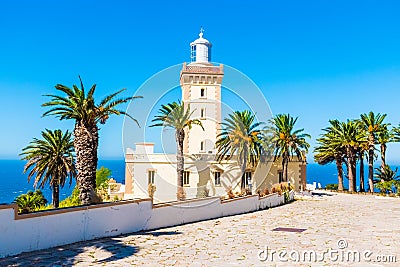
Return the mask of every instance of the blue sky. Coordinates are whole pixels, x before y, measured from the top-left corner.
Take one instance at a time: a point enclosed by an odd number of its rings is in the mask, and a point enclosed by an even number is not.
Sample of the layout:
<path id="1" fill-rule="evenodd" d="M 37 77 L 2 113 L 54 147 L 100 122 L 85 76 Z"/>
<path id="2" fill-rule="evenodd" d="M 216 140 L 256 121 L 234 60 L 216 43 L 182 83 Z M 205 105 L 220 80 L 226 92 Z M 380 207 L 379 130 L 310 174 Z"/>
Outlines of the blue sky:
<path id="1" fill-rule="evenodd" d="M 77 76 L 81 75 L 87 87 L 94 83 L 98 85 L 97 96 L 100 98 L 121 88 L 127 88 L 126 95 L 132 95 L 142 83 L 152 75 L 166 67 L 188 61 L 190 54 L 189 43 L 197 38 L 200 26 L 205 28 L 205 37 L 213 43 L 213 61 L 227 64 L 240 70 L 251 78 L 263 91 L 274 114 L 283 113 L 299 116 L 298 125 L 313 136 L 311 145 L 331 118 L 346 119 L 371 111 L 389 114 L 386 120 L 398 126 L 400 120 L 399 98 L 400 84 L 400 34 L 400 1 L 207 1 L 200 2 L 178 1 L 8 1 L 3 3 L 0 12 L 0 105 L 1 109 L 0 158 L 17 158 L 22 148 L 45 128 L 73 129 L 73 122 L 61 122 L 54 118 L 40 118 L 45 109 L 40 106 L 47 99 L 41 95 L 55 92 L 54 85 L 58 83 L 69 85 L 79 82 Z M 99 154 L 101 158 L 123 158 L 121 135 L 123 118 L 113 117 L 106 125 L 101 126 Z M 400 145 L 391 145 L 387 154 L 390 161 L 400 161 Z M 140 100 L 135 103 L 140 109 Z"/>

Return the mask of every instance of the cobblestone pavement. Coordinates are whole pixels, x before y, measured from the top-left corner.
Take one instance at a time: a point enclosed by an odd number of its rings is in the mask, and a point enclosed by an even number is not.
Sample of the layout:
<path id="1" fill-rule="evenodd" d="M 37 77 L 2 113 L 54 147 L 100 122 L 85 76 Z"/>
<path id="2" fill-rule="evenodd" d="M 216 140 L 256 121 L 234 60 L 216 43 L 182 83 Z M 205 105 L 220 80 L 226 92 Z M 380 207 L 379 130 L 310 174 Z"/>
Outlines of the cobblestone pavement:
<path id="1" fill-rule="evenodd" d="M 366 195 L 335 194 L 304 200 L 298 200 L 291 204 L 261 211 L 162 229 L 155 231 L 131 234 L 122 236 L 72 244 L 36 252 L 26 253 L 0 260 L 0 266 L 400 266 L 400 199 L 382 198 Z M 304 232 L 294 232 L 272 231 L 276 227 L 305 228 Z M 388 256 L 397 256 L 397 263 L 380 263 L 376 261 L 392 260 Z M 358 251 L 360 255 L 360 262 L 356 261 Z M 324 251 L 327 252 L 319 263 Z M 298 258 L 300 262 L 292 262 Z M 290 261 L 281 262 L 286 259 Z"/>

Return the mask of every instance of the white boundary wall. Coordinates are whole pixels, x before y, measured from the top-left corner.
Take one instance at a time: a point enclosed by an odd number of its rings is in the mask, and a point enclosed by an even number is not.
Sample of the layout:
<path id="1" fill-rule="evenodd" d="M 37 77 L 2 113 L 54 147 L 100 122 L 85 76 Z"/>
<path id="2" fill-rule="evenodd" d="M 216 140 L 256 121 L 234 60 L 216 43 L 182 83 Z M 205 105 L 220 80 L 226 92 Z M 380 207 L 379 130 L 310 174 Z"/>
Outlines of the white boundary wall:
<path id="1" fill-rule="evenodd" d="M 0 258 L 24 252 L 44 249 L 61 245 L 104 237 L 116 236 L 122 234 L 155 229 L 238 214 L 274 207 L 284 204 L 284 195 L 272 194 L 264 197 L 252 196 L 221 201 L 219 197 L 215 197 L 177 202 L 164 203 L 153 205 L 151 199 L 130 200 L 96 205 L 46 211 L 29 214 L 17 215 L 17 205 L 0 205 Z M 294 193 L 292 190 L 289 198 L 293 201 Z"/>

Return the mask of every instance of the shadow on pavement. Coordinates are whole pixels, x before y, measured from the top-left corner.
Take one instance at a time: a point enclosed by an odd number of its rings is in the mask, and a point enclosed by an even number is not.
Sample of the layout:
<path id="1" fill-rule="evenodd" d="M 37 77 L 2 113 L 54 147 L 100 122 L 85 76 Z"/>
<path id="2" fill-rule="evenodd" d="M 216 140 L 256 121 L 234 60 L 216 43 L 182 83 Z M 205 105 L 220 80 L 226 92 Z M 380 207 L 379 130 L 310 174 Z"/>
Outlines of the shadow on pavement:
<path id="1" fill-rule="evenodd" d="M 135 240 L 124 240 L 124 237 L 146 235 L 158 236 L 169 235 L 178 235 L 183 233 L 176 231 L 143 231 L 145 232 L 140 232 L 123 235 L 116 237 L 110 237 L 76 243 L 43 250 L 23 253 L 18 255 L 0 259 L 0 266 L 73 266 L 78 263 L 104 264 L 129 257 L 140 251 L 139 247 L 133 244 Z"/>

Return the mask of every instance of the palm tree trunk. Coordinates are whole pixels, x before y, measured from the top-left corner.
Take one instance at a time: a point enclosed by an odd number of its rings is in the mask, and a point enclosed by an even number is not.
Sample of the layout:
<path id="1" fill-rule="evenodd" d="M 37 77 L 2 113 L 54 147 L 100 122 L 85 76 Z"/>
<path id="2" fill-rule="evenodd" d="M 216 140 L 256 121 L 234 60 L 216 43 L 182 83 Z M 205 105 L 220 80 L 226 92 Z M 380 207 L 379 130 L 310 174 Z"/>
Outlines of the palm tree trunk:
<path id="1" fill-rule="evenodd" d="M 373 193 L 374 192 L 373 175 L 373 170 L 374 152 L 374 147 L 373 142 L 371 146 L 371 141 L 369 146 L 368 163 L 368 176 L 369 192 Z"/>
<path id="2" fill-rule="evenodd" d="M 288 156 L 286 152 L 282 155 L 282 167 L 284 178 L 283 176 L 283 181 L 286 182 L 288 181 Z"/>
<path id="3" fill-rule="evenodd" d="M 95 190 L 96 184 L 97 155 L 98 137 L 98 130 L 97 126 L 91 127 L 84 125 L 78 121 L 75 126 L 74 133 L 74 146 L 76 154 L 77 183 L 80 191 L 79 197 L 83 205 L 92 204 L 96 199 L 96 194 Z"/>
<path id="4" fill-rule="evenodd" d="M 385 167 L 386 163 L 386 159 L 385 161 L 386 155 L 385 157 L 386 151 L 386 144 L 382 143 L 381 146 L 381 172 L 384 172 Z M 381 178 L 381 182 L 384 182 L 383 178 L 382 180 Z"/>
<path id="5" fill-rule="evenodd" d="M 52 186 L 52 204 L 53 208 L 58 208 L 59 206 L 59 184 L 57 183 L 53 183 Z"/>
<path id="6" fill-rule="evenodd" d="M 359 156 L 360 164 L 360 192 L 365 192 L 364 177 L 364 152 L 360 152 Z"/>
<path id="7" fill-rule="evenodd" d="M 383 173 L 386 163 L 386 144 L 382 143 L 381 146 L 381 170 Z"/>
<path id="8" fill-rule="evenodd" d="M 355 191 L 354 184 L 354 178 L 355 180 L 354 171 L 354 163 L 355 159 L 354 158 L 354 154 L 351 148 L 347 148 L 347 153 L 348 169 L 349 187 L 349 192 L 353 192 Z"/>
<path id="9" fill-rule="evenodd" d="M 184 165 L 183 144 L 185 136 L 185 134 L 184 130 L 177 130 L 176 133 L 177 153 L 177 199 L 180 200 L 183 198 L 183 181 Z"/>
<path id="10" fill-rule="evenodd" d="M 241 175 L 242 173 L 241 180 L 241 189 L 245 189 L 247 184 L 246 177 L 245 173 L 246 175 L 247 159 L 247 152 L 245 149 L 244 154 L 242 159 L 241 170 Z"/>
<path id="11" fill-rule="evenodd" d="M 354 154 L 353 172 L 353 177 L 354 177 L 353 181 L 353 185 L 354 191 L 357 191 L 356 181 L 357 179 L 357 156 L 358 155 Z"/>
<path id="12" fill-rule="evenodd" d="M 335 159 L 336 163 L 336 165 L 338 173 L 338 191 L 343 191 L 344 187 L 343 186 L 343 172 L 342 159 L 339 157 Z"/>

